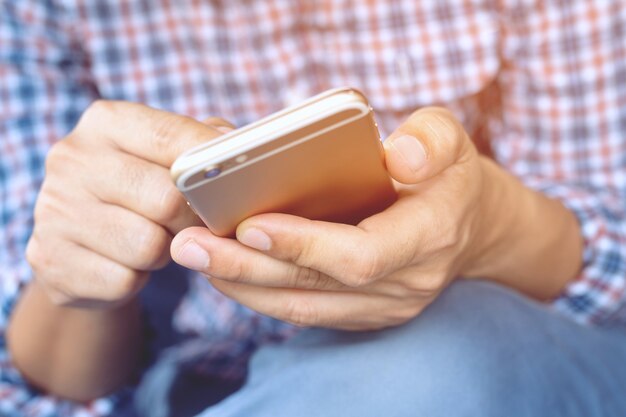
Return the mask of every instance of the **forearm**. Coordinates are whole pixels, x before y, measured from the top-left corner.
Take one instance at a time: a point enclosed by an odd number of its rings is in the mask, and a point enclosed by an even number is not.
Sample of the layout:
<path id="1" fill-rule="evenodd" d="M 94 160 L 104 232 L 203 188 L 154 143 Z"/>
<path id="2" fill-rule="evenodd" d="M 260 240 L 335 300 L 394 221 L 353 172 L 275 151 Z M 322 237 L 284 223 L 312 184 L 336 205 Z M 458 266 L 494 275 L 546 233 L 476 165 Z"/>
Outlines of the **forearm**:
<path id="1" fill-rule="evenodd" d="M 8 331 L 8 343 L 13 362 L 29 381 L 43 390 L 62 397 L 78 401 L 85 401 L 105 395 L 127 382 L 137 366 L 141 340 L 140 310 L 137 301 L 132 301 L 116 309 L 106 310 L 69 308 L 53 304 L 36 283 L 31 283 L 13 312 Z"/>
<path id="2" fill-rule="evenodd" d="M 560 203 L 526 187 L 515 178 L 487 158 L 482 158 L 481 162 L 485 176 L 485 214 L 480 221 L 482 238 L 480 253 L 475 254 L 475 261 L 466 275 L 490 279 L 519 290 L 528 295 L 540 299 L 548 299 L 556 297 L 571 280 L 575 278 L 581 268 L 583 245 L 579 224 L 573 213 Z"/>

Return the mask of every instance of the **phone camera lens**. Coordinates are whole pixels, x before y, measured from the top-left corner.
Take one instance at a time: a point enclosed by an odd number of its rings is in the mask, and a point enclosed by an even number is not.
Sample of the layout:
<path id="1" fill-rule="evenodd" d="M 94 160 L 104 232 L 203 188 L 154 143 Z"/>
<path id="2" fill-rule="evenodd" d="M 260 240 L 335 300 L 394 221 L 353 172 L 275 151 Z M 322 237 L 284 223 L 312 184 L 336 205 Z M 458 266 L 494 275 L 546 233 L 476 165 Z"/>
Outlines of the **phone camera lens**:
<path id="1" fill-rule="evenodd" d="M 204 177 L 208 179 L 217 177 L 221 173 L 221 169 L 218 167 L 211 167 L 207 169 L 206 169 L 204 173 Z"/>

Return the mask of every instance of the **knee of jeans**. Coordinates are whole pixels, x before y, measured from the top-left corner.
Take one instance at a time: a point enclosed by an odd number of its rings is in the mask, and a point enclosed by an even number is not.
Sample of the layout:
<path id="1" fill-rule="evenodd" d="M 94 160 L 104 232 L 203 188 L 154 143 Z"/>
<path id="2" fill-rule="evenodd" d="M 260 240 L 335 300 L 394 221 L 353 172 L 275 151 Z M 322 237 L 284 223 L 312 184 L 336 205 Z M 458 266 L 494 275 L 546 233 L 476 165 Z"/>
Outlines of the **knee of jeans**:
<path id="1" fill-rule="evenodd" d="M 284 364 L 298 374 L 302 367 L 317 379 L 321 378 L 324 389 L 324 398 L 339 398 L 336 402 L 349 401 L 342 396 L 361 398 L 364 415 L 376 415 L 371 412 L 383 403 L 386 415 L 416 415 L 495 416 L 506 415 L 510 407 L 522 408 L 526 407 L 518 393 L 527 391 L 525 385 L 533 382 L 534 367 L 524 364 L 532 353 L 523 333 L 531 331 L 533 304 L 510 291 L 486 283 L 461 281 L 451 286 L 435 303 L 414 320 L 404 325 L 378 332 L 353 333 L 313 330 L 299 339 L 293 361 L 287 360 Z M 351 387 L 344 393 L 341 387 Z"/>
<path id="2" fill-rule="evenodd" d="M 495 338 L 499 340 L 505 335 L 513 336 L 523 330 L 539 316 L 545 313 L 545 307 L 509 289 L 496 284 L 479 281 L 470 281 L 462 280 L 454 283 L 446 290 L 411 324 L 420 327 L 420 331 L 432 331 L 451 337 L 467 337 L 466 333 L 472 334 L 472 342 L 477 343 Z M 444 328 L 449 330 L 445 333 L 440 330 Z"/>
<path id="3" fill-rule="evenodd" d="M 527 385 L 535 380 L 536 362 L 532 361 L 533 349 L 539 355 L 539 340 L 532 336 L 537 317 L 541 317 L 541 307 L 510 291 L 492 284 L 478 282 L 460 281 L 451 286 L 440 298 L 420 316 L 406 325 L 389 331 L 391 337 L 385 351 L 398 357 L 390 359 L 389 366 L 396 367 L 401 374 L 397 378 L 408 382 L 411 387 L 406 393 L 415 407 L 428 415 L 433 415 L 445 405 L 449 411 L 452 404 L 456 415 L 499 415 L 501 405 L 509 407 L 516 403 L 519 392 L 527 391 Z M 516 407 L 525 407 L 520 403 Z"/>
<path id="4" fill-rule="evenodd" d="M 306 330 L 287 343 L 262 349 L 251 364 L 250 386 L 270 386 L 276 375 L 287 397 L 280 400 L 283 406 L 292 401 L 295 405 L 304 398 L 325 398 L 328 404 L 351 404 L 352 415 L 386 415 L 471 416 L 480 415 L 485 417 L 507 415 L 507 410 L 526 407 L 519 392 L 524 392 L 524 384 L 532 383 L 533 367 L 522 366 L 532 353 L 524 339 L 523 330 L 529 331 L 531 303 L 509 291 L 485 283 L 461 281 L 452 285 L 436 302 L 413 321 L 398 327 L 376 332 L 355 333 L 315 329 Z"/>
<path id="5" fill-rule="evenodd" d="M 406 333 L 403 337 L 422 341 L 418 347 L 420 353 L 429 356 L 435 355 L 449 363 L 454 359 L 459 368 L 470 369 L 478 365 L 500 369 L 505 365 L 500 361 L 507 358 L 509 362 L 515 359 L 522 359 L 520 349 L 538 342 L 537 333 L 543 331 L 537 320 L 547 320 L 549 316 L 542 306 L 512 291 L 493 284 L 481 282 L 460 281 L 454 284 L 417 318 L 407 325 Z"/>

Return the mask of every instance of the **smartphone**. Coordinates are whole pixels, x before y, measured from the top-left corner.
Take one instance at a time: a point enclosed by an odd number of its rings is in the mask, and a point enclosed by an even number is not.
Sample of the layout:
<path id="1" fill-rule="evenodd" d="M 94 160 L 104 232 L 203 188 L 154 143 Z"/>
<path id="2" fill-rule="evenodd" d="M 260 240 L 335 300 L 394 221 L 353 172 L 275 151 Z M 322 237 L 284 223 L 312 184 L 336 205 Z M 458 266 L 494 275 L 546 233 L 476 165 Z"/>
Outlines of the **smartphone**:
<path id="1" fill-rule="evenodd" d="M 214 234 L 226 237 L 234 236 L 237 225 L 248 217 L 263 213 L 287 213 L 315 220 L 354 224 L 390 206 L 398 197 L 385 167 L 383 149 L 372 109 L 363 94 L 351 87 L 330 90 L 196 147 L 180 155 L 171 167 L 172 178 L 194 211 Z"/>

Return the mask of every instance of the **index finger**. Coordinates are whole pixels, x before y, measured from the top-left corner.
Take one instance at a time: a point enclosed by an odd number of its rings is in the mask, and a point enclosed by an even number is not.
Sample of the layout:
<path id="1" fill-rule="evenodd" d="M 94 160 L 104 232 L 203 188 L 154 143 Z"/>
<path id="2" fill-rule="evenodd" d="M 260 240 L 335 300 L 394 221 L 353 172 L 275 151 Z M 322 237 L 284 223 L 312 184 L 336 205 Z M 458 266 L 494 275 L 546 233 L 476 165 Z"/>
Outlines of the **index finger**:
<path id="1" fill-rule="evenodd" d="M 291 215 L 274 213 L 255 216 L 242 222 L 237 229 L 237 239 L 245 245 L 262 251 L 276 258 L 290 261 L 302 267 L 311 268 L 330 276 L 346 285 L 354 287 L 366 285 L 393 272 L 411 263 L 420 244 L 419 222 L 415 222 L 415 216 L 406 216 L 406 208 L 415 209 L 406 206 L 408 199 L 401 199 L 388 209 L 365 220 L 357 226 L 320 221 L 315 221 Z"/>
<path id="2" fill-rule="evenodd" d="M 151 108 L 141 104 L 127 102 L 99 100 L 93 103 L 82 116 L 76 129 L 77 132 L 87 131 L 85 136 L 107 141 L 123 151 L 149 161 L 169 168 L 177 157 L 184 151 L 222 135 L 219 130 L 191 118 Z"/>

